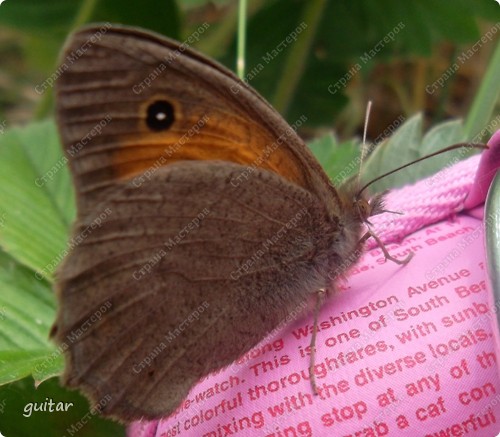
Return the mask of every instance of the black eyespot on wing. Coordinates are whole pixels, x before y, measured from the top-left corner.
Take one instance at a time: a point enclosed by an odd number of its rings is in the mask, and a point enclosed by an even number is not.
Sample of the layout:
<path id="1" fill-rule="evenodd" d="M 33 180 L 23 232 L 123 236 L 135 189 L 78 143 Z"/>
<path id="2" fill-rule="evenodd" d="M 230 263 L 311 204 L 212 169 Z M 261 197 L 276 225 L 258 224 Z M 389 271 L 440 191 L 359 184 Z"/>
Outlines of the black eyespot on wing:
<path id="1" fill-rule="evenodd" d="M 146 121 L 147 125 L 151 130 L 156 131 L 160 131 L 167 130 L 173 123 L 175 119 L 174 114 L 174 109 L 171 103 L 165 100 L 158 100 L 149 105 L 147 109 L 147 116 Z"/>

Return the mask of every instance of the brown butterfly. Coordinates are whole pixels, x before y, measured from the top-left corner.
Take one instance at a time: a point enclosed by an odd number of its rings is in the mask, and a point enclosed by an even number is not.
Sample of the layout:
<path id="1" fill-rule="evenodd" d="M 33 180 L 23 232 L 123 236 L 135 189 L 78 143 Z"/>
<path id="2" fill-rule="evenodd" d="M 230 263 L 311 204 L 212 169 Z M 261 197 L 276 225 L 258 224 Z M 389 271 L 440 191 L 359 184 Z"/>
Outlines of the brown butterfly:
<path id="1" fill-rule="evenodd" d="M 76 190 L 78 214 L 72 231 L 71 250 L 56 274 L 59 311 L 51 334 L 65 351 L 64 385 L 80 388 L 103 414 L 125 421 L 159 418 L 173 412 L 201 377 L 234 361 L 284 321 L 291 310 L 325 290 L 333 290 L 333 280 L 356 262 L 369 232 L 361 237 L 363 221 L 382 211 L 381 195 L 368 202 L 352 184 L 336 189 L 299 136 L 263 98 L 224 67 L 179 43 L 136 28 L 116 27 L 87 27 L 72 36 L 65 47 L 56 91 L 57 121 Z"/>

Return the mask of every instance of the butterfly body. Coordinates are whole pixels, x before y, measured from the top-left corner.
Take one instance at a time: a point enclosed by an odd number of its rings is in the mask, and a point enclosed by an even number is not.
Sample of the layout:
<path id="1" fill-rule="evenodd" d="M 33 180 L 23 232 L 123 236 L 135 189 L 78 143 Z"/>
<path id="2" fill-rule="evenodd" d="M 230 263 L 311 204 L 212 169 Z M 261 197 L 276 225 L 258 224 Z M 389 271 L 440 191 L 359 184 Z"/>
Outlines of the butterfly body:
<path id="1" fill-rule="evenodd" d="M 72 232 L 75 243 L 57 273 L 59 310 L 53 330 L 54 339 L 65 348 L 66 369 L 62 379 L 69 387 L 79 387 L 104 414 L 126 421 L 157 418 L 172 413 L 200 378 L 233 362 L 284 322 L 320 289 L 331 289 L 334 280 L 359 259 L 362 222 L 369 212 L 358 209 L 353 189 L 336 190 L 298 135 L 262 98 L 222 66 L 170 40 L 132 28 L 110 27 L 97 38 L 98 27 L 91 27 L 76 33 L 65 48 L 66 59 L 88 41 L 92 41 L 57 82 L 57 113 L 61 136 L 70 165 L 77 196 L 78 216 Z M 162 71 L 148 86 L 138 87 L 150 71 Z M 102 126 L 93 137 L 88 135 L 96 125 Z"/>

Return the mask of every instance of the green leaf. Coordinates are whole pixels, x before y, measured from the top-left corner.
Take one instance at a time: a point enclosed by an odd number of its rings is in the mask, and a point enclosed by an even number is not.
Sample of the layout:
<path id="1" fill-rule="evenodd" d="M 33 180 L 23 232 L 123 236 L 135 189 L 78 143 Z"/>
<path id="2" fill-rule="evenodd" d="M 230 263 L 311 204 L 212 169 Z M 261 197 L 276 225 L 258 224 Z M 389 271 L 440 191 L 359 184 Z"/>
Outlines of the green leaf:
<path id="1" fill-rule="evenodd" d="M 53 74 L 57 67 L 57 59 L 63 44 L 69 33 L 76 28 L 89 23 L 106 22 L 142 27 L 180 40 L 180 14 L 175 0 L 144 0 L 139 4 L 130 0 L 108 0 L 104 1 L 90 0 L 23 0 L 21 1 L 5 1 L 0 12 L 0 23 L 13 32 L 18 32 L 20 40 L 24 41 L 23 47 L 27 55 L 27 62 L 32 70 L 39 72 L 41 79 L 38 79 L 40 85 Z M 52 89 L 49 89 L 44 95 L 36 112 L 37 120 L 46 117 L 53 106 Z"/>
<path id="2" fill-rule="evenodd" d="M 0 385 L 9 382 L 31 375 L 39 382 L 60 373 L 63 366 L 62 358 L 54 345 L 49 339 L 49 331 L 53 321 L 55 312 L 55 300 L 49 282 L 35 278 L 34 272 L 19 264 L 11 257 L 0 250 L 0 328 Z"/>
<path id="3" fill-rule="evenodd" d="M 0 15 L 0 23 L 30 33 L 40 33 L 50 30 L 52 34 L 56 30 L 62 35 L 68 30 L 74 16 L 75 12 L 82 2 L 82 0 L 77 0 L 70 2 L 66 0 L 53 0 L 49 1 L 33 0 L 13 1 L 7 0 L 2 5 Z"/>
<path id="4" fill-rule="evenodd" d="M 482 0 L 480 1 L 476 1 L 472 2 L 472 6 L 471 8 L 475 14 L 484 19 L 490 22 L 495 23 L 500 21 L 500 9 L 498 3 L 495 1 Z M 461 0 L 465 2 L 468 0 Z"/>
<path id="5" fill-rule="evenodd" d="M 0 229 L 0 244 L 2 248 L 20 262 L 51 280 L 55 268 L 65 252 L 69 227 L 75 215 L 74 196 L 66 161 L 60 147 L 55 127 L 52 121 L 31 124 L 23 129 L 18 128 L 7 131 L 0 138 L 0 213 L 3 219 Z"/>
<path id="6" fill-rule="evenodd" d="M 425 0 L 421 3 L 404 2 L 392 0 L 350 2 L 343 0 L 327 3 L 308 57 L 304 62 L 305 67 L 296 89 L 289 87 L 294 96 L 285 96 L 292 102 L 285 115 L 291 124 L 302 115 L 307 115 L 309 125 L 331 124 L 335 115 L 346 103 L 345 93 L 349 87 L 365 81 L 374 65 L 378 65 L 394 57 L 422 55 L 430 56 L 436 43 L 457 36 L 460 43 L 474 42 L 480 35 L 473 5 L 490 0 L 479 0 L 473 3 L 468 0 L 459 0 L 453 3 L 443 0 Z M 295 77 L 296 71 L 292 69 L 285 69 L 285 60 L 292 56 L 300 40 L 306 32 L 297 32 L 303 22 L 307 26 L 312 24 L 304 20 L 305 1 L 276 0 L 268 2 L 248 21 L 247 74 L 246 80 L 270 101 L 278 89 Z M 234 65 L 235 42 L 222 60 L 231 69 Z M 286 37 L 295 32 L 297 41 L 287 42 Z M 266 54 L 278 51 L 277 55 L 271 58 Z M 434 24 L 429 29 L 429 20 Z"/>
<path id="7" fill-rule="evenodd" d="M 123 427 L 96 417 L 90 413 L 87 401 L 76 392 L 70 392 L 59 387 L 57 381 L 50 378 L 62 372 L 64 361 L 61 352 L 49 339 L 49 332 L 55 316 L 55 298 L 48 281 L 36 275 L 32 268 L 36 269 L 54 254 L 64 251 L 69 225 L 75 215 L 73 194 L 69 175 L 61 152 L 53 121 L 47 121 L 8 131 L 0 139 L 0 212 L 0 241 L 10 254 L 0 251 L 0 383 L 0 409 L 3 414 L 0 429 L 5 435 L 30 436 L 36 428 L 37 434 L 55 437 L 66 434 L 73 424 L 79 424 L 82 418 L 92 417 L 89 421 L 85 419 L 79 434 L 91 436 L 124 435 Z M 28 418 L 21 414 L 29 402 L 44 402 L 47 397 L 57 402 L 69 399 L 76 407 L 68 412 L 47 413 L 39 412 Z M 38 383 L 43 382 L 36 391 L 32 379 L 21 379 L 31 376 Z"/>
<path id="8" fill-rule="evenodd" d="M 362 177 L 365 183 L 381 175 L 405 164 L 454 144 L 464 142 L 466 138 L 462 120 L 446 121 L 434 127 L 422 138 L 422 114 L 417 114 L 409 119 L 386 141 L 376 147 L 363 166 Z M 463 148 L 424 160 L 384 178 L 370 186 L 370 192 L 380 192 L 386 189 L 406 185 L 431 175 L 465 158 L 476 152 Z"/>
<path id="9" fill-rule="evenodd" d="M 64 38 L 74 25 L 75 19 L 83 10 L 87 13 L 77 24 L 81 25 L 87 22 L 105 21 L 138 26 L 157 31 L 173 37 L 179 37 L 179 16 L 176 0 L 143 0 L 140 4 L 130 1 L 128 6 L 124 0 L 106 0 L 92 4 L 87 0 L 52 0 L 48 1 L 40 0 L 10 1 L 3 3 L 0 15 L 0 23 L 33 35 L 45 36 L 54 35 Z"/>
<path id="10" fill-rule="evenodd" d="M 433 30 L 434 42 L 445 39 L 458 43 L 467 43 L 479 38 L 480 34 L 475 20 L 471 19 L 474 15 L 475 9 L 472 2 L 465 0 L 456 0 L 452 3 L 446 0 L 422 0 L 419 2 L 413 2 L 416 7 L 416 16 L 428 23 L 428 28 Z M 482 3 L 480 1 L 474 3 Z"/>
<path id="11" fill-rule="evenodd" d="M 477 142 L 483 140 L 488 140 L 491 135 L 493 130 L 497 123 L 485 123 L 489 120 L 492 120 L 495 107 L 498 103 L 498 99 L 500 95 L 500 82 L 498 79 L 500 76 L 500 41 L 497 41 L 495 50 L 487 69 L 482 79 L 481 85 L 475 97 L 465 123 L 465 132 L 468 139 Z"/>
<path id="12" fill-rule="evenodd" d="M 126 435 L 124 427 L 114 422 L 100 418 L 93 410 L 89 409 L 89 405 L 86 399 L 76 391 L 71 391 L 61 387 L 55 377 L 36 386 L 32 378 L 26 378 L 14 383 L 0 387 L 0 432 L 7 437 L 30 437 L 34 435 L 48 437 L 74 436 L 81 437 L 121 437 Z M 43 406 L 50 408 L 49 401 L 53 402 L 53 411 L 38 411 Z M 33 409 L 33 404 L 37 404 L 37 412 Z M 56 411 L 59 402 L 59 409 L 64 411 Z"/>
<path id="13" fill-rule="evenodd" d="M 364 164 L 362 172 L 362 178 L 365 183 L 377 177 L 382 174 L 417 158 L 418 154 L 417 150 L 418 146 L 421 142 L 422 120 L 422 114 L 417 114 L 408 120 L 386 141 L 376 146 L 376 147 Z M 406 182 L 406 173 L 404 178 L 399 174 L 395 174 L 387 177 L 376 183 L 372 187 L 371 191 L 378 192 L 397 185 L 403 181 Z"/>
<path id="14" fill-rule="evenodd" d="M 0 351 L 0 385 L 12 382 L 26 377 L 32 375 L 37 382 L 42 382 L 49 378 L 59 375 L 63 367 L 64 362 L 62 354 L 56 351 L 40 350 L 19 350 L 17 351 Z"/>
<path id="15" fill-rule="evenodd" d="M 359 169 L 359 162 L 361 151 L 361 142 L 355 139 L 339 144 L 334 135 L 330 133 L 310 142 L 308 146 L 316 157 L 331 180 L 336 187 L 340 185 L 347 179 L 357 174 Z"/>
<path id="16" fill-rule="evenodd" d="M 227 4 L 231 2 L 231 0 L 179 0 L 179 7 L 181 7 L 185 9 L 195 8 L 203 6 L 223 5 Z"/>
<path id="17" fill-rule="evenodd" d="M 176 1 L 174 0 L 143 0 L 140 2 L 131 2 L 131 5 L 124 6 L 124 0 L 108 0 L 100 2 L 89 20 L 93 22 L 102 21 L 142 27 L 149 30 L 158 32 L 173 38 L 179 39 L 181 37 L 180 32 L 180 19 Z"/>

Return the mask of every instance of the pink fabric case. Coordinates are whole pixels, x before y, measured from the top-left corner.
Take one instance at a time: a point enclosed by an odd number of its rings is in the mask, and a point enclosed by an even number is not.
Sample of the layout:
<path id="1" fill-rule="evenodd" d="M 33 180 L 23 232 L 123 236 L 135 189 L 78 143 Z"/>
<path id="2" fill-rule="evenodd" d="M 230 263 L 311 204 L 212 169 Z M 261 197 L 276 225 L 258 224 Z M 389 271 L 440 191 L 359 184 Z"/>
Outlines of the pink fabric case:
<path id="1" fill-rule="evenodd" d="M 128 435 L 134 437 L 202 436 L 207 437 L 242 436 L 288 437 L 295 436 L 477 436 L 492 437 L 500 433 L 500 383 L 497 359 L 499 348 L 496 314 L 487 276 L 483 234 L 483 205 L 487 191 L 496 170 L 500 165 L 500 130 L 489 142 L 490 150 L 461 162 L 413 185 L 392 191 L 388 196 L 387 209 L 397 211 L 404 211 L 405 215 L 385 214 L 373 218 L 374 228 L 392 255 L 402 258 L 411 250 L 416 255 L 406 267 L 384 261 L 384 256 L 373 241 L 368 243 L 365 255 L 351 271 L 347 282 L 339 284 L 340 292 L 326 303 L 320 312 L 315 372 L 320 396 L 312 395 L 308 372 L 312 315 L 300 311 L 290 314 L 290 323 L 264 340 L 255 348 L 228 368 L 206 378 L 194 387 L 175 415 L 157 422 L 136 422 L 129 427 Z"/>

